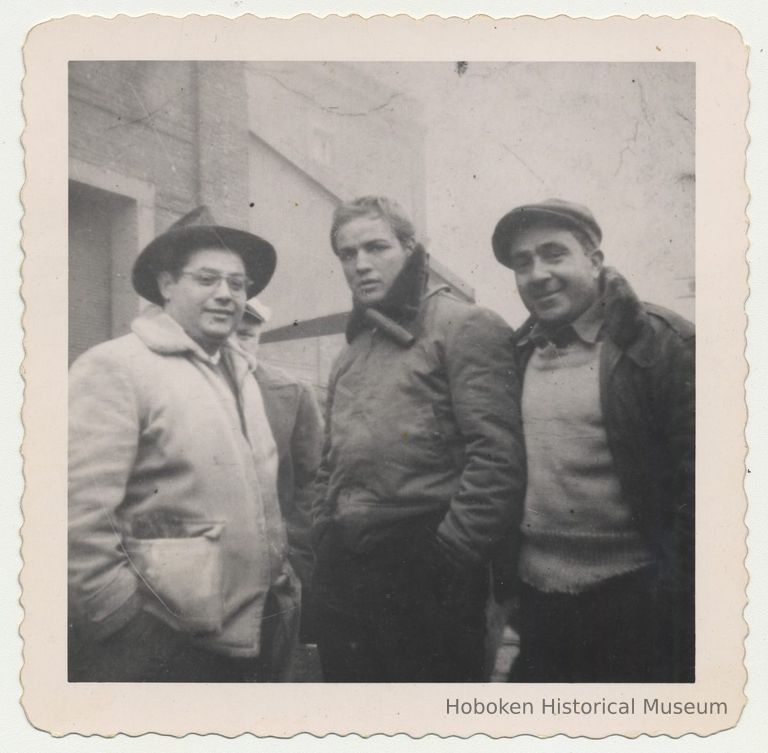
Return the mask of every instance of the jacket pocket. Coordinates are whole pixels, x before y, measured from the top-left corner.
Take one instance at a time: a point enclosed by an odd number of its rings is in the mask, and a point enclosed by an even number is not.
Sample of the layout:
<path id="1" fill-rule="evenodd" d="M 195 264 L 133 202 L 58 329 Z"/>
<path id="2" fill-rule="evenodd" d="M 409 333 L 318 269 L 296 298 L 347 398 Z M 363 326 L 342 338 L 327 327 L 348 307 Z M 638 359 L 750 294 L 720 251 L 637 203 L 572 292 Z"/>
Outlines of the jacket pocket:
<path id="1" fill-rule="evenodd" d="M 125 550 L 148 595 L 147 609 L 176 630 L 193 633 L 205 633 L 220 632 L 223 624 L 223 570 L 220 538 L 224 529 L 224 522 L 191 521 L 183 524 L 186 536 L 169 538 L 125 538 Z"/>

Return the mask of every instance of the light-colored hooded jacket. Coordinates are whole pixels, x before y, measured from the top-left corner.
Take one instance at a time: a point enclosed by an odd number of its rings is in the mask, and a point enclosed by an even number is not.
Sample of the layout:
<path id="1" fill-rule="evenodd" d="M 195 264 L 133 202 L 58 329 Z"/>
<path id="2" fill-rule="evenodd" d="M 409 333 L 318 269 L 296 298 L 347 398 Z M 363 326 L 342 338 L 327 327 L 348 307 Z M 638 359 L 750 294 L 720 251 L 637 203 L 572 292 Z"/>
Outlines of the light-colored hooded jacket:
<path id="1" fill-rule="evenodd" d="M 132 323 L 132 333 L 92 348 L 74 363 L 70 372 L 69 497 L 69 563 L 70 611 L 79 627 L 97 638 L 114 632 L 144 608 L 177 630 L 190 633 L 201 646 L 233 656 L 258 656 L 262 617 L 268 589 L 277 595 L 281 612 L 298 606 L 296 584 L 286 560 L 286 540 L 277 497 L 277 455 L 257 383 L 251 376 L 255 364 L 231 341 L 219 351 L 235 380 L 238 398 L 216 370 L 216 362 L 186 334 L 177 322 L 154 306 Z"/>

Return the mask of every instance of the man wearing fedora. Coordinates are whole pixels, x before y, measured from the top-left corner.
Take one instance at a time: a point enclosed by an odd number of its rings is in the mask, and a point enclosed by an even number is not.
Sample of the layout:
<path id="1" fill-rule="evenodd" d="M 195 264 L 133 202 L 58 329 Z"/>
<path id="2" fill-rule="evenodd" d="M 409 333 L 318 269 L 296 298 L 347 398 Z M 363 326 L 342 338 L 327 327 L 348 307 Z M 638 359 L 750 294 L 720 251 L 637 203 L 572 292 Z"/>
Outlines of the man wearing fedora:
<path id="1" fill-rule="evenodd" d="M 246 301 L 266 286 L 276 266 L 273 246 L 255 235 L 215 224 L 206 208 L 200 207 L 150 243 L 137 258 L 133 271 L 133 288 L 153 304 L 132 323 L 132 333 L 92 348 L 74 363 L 70 372 L 69 531 L 70 681 L 236 682 L 286 680 L 298 626 L 298 586 L 286 558 L 286 540 L 277 497 L 277 454 L 250 359 L 230 337 L 238 326 Z"/>
<path id="2" fill-rule="evenodd" d="M 367 196 L 340 205 L 335 211 L 329 239 L 352 292 L 353 308 L 346 330 L 348 345 L 336 361 L 330 378 L 324 452 L 318 479 L 318 502 L 313 511 L 317 561 L 315 582 L 320 655 L 326 680 L 337 682 L 475 682 L 484 680 L 485 609 L 488 595 L 490 560 L 510 546 L 521 515 L 524 484 L 524 457 L 511 329 L 494 313 L 452 296 L 446 286 L 428 286 L 428 259 L 411 222 L 398 205 L 385 197 Z"/>
<path id="3" fill-rule="evenodd" d="M 588 208 L 558 199 L 514 208 L 498 222 L 491 242 L 497 261 L 514 271 L 518 291 L 531 316 L 516 334 L 516 347 L 523 376 L 522 411 L 527 453 L 528 477 L 519 564 L 521 652 L 511 674 L 519 682 L 692 682 L 694 678 L 694 559 L 695 357 L 693 325 L 668 309 L 639 301 L 626 280 L 615 270 L 603 265 L 602 230 Z"/>
<path id="4" fill-rule="evenodd" d="M 263 326 L 271 318 L 271 310 L 255 296 L 247 302 L 241 322 L 236 331 L 240 345 L 257 361 L 254 375 L 261 390 L 266 413 L 278 451 L 278 495 L 287 535 L 289 560 L 302 584 L 302 602 L 300 639 L 302 643 L 315 643 L 310 593 L 314 559 L 310 538 L 310 513 L 313 495 L 313 482 L 319 465 L 323 439 L 323 427 L 321 411 L 312 388 L 259 358 L 259 345 Z"/>

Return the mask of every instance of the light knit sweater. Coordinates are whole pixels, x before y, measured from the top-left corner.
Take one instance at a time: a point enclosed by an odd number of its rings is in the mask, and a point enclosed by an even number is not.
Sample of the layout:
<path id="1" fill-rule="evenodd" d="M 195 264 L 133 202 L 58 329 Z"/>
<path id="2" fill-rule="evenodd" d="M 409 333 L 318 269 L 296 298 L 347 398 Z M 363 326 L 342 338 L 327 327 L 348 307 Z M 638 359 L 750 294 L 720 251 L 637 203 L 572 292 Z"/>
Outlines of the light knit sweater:
<path id="1" fill-rule="evenodd" d="M 577 339 L 562 348 L 550 344 L 535 349 L 525 371 L 522 409 L 528 464 L 528 484 L 522 528 L 523 536 L 519 576 L 526 582 L 542 591 L 577 593 L 608 578 L 637 570 L 651 563 L 653 556 L 632 520 L 630 508 L 623 497 L 608 443 L 599 397 L 599 368 L 601 343 Z"/>

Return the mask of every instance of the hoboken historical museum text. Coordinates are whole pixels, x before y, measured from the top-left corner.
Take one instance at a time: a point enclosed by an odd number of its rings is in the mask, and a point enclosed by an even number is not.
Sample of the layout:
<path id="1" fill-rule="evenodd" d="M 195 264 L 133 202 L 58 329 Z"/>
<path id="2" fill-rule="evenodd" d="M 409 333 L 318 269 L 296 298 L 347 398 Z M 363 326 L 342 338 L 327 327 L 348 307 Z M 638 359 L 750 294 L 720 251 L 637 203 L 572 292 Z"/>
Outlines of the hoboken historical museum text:
<path id="1" fill-rule="evenodd" d="M 446 715 L 528 715 L 557 716 L 582 715 L 587 716 L 638 715 L 691 715 L 710 716 L 725 715 L 728 711 L 727 703 L 720 701 L 697 700 L 693 701 L 670 700 L 657 697 L 628 698 L 621 700 L 614 700 L 603 697 L 585 700 L 574 697 L 542 697 L 539 701 L 498 699 L 463 699 L 455 697 L 446 699 Z"/>

